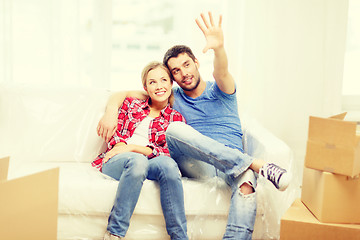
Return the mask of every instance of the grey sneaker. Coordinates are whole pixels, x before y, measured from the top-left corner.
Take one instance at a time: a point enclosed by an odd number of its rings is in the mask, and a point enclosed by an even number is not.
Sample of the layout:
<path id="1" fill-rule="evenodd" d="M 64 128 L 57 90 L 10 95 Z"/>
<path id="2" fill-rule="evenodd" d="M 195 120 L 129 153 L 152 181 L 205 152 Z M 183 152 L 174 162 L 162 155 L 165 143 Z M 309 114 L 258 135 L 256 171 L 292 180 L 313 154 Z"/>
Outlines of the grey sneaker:
<path id="1" fill-rule="evenodd" d="M 274 164 L 270 163 L 266 163 L 259 171 L 260 174 L 274 184 L 274 185 L 278 190 L 283 191 L 287 188 L 290 182 L 291 178 L 291 174 L 289 173 L 284 169 Z"/>
<path id="2" fill-rule="evenodd" d="M 106 232 L 104 236 L 103 240 L 118 240 L 122 239 L 121 237 L 114 235 L 107 231 Z"/>

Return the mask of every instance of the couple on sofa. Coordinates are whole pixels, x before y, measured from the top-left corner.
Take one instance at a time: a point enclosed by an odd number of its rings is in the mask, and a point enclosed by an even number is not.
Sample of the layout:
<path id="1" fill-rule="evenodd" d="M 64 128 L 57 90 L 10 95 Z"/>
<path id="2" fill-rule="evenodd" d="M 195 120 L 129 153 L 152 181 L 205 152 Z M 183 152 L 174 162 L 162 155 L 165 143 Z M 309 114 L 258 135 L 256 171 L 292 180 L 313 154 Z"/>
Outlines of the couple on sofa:
<path id="1" fill-rule="evenodd" d="M 188 239 L 183 193 L 180 170 L 183 176 L 194 178 L 202 178 L 218 176 L 223 177 L 232 189 L 232 194 L 227 226 L 223 239 L 251 239 L 256 213 L 256 173 L 272 182 L 276 188 L 282 191 L 286 189 L 290 180 L 290 173 L 274 164 L 268 163 L 260 159 L 255 159 L 244 153 L 242 147 L 242 131 L 237 109 L 237 105 L 235 81 L 228 71 L 228 64 L 224 46 L 223 32 L 221 26 L 222 16 L 216 25 L 210 12 L 207 16 L 201 14 L 202 21 L 195 19 L 206 39 L 206 46 L 203 51 L 214 49 L 214 69 L 213 74 L 215 81 L 207 82 L 202 79 L 198 70 L 199 62 L 188 47 L 181 45 L 174 46 L 165 53 L 163 63 L 153 62 L 147 65 L 142 71 L 142 83 L 146 92 L 120 92 L 110 97 L 105 113 L 98 125 L 98 133 L 108 144 L 107 150 L 96 158 L 92 164 L 105 174 L 119 181 L 116 198 L 108 220 L 108 225 L 104 239 L 120 239 L 125 236 L 145 178 L 159 182 L 161 203 L 168 233 L 172 239 Z M 179 86 L 172 88 L 173 79 Z M 173 108 L 169 107 L 171 101 Z"/>

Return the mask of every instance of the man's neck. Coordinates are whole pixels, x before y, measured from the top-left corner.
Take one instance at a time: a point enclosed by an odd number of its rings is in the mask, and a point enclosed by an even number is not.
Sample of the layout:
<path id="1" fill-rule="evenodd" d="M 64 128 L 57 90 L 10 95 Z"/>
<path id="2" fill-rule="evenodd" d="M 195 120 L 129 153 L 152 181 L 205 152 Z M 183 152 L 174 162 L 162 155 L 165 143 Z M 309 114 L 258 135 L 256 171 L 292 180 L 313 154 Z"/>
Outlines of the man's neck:
<path id="1" fill-rule="evenodd" d="M 188 96 L 195 99 L 196 98 L 202 95 L 203 91 L 204 92 L 206 88 L 206 82 L 201 79 L 199 85 L 194 89 L 190 91 L 188 91 L 184 90 L 184 93 Z"/>

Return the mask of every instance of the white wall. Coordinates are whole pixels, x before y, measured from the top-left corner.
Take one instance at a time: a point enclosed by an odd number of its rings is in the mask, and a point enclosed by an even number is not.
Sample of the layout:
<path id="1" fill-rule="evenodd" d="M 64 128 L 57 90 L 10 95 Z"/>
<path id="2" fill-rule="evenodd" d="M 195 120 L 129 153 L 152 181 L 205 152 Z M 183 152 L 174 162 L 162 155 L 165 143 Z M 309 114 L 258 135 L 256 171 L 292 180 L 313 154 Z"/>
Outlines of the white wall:
<path id="1" fill-rule="evenodd" d="M 296 166 L 300 176 L 305 154 L 309 115 L 326 116 L 338 113 L 341 109 L 341 86 L 345 45 L 348 1 L 344 0 L 255 0 L 249 1 L 245 0 L 234 3 L 234 9 L 229 15 L 239 23 L 239 36 L 232 40 L 228 40 L 227 48 L 232 48 L 229 54 L 232 70 L 238 80 L 238 92 L 241 111 L 247 112 L 254 116 L 265 126 L 290 145 L 294 151 L 296 159 Z"/>

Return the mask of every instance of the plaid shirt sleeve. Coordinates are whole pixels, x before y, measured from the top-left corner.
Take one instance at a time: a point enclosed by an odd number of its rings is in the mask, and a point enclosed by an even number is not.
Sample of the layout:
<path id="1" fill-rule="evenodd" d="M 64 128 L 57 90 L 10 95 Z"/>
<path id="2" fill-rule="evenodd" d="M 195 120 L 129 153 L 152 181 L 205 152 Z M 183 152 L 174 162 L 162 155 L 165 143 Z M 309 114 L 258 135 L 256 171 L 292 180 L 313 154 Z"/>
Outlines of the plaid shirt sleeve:
<path id="1" fill-rule="evenodd" d="M 166 121 L 160 121 L 160 123 L 154 123 L 151 132 L 153 133 L 150 135 L 155 136 L 155 141 L 150 141 L 150 144 L 147 146 L 152 149 L 152 153 L 147 157 L 150 159 L 159 156 L 169 156 L 170 158 L 170 155 L 166 141 L 165 134 L 167 128 L 170 123 L 173 122 L 177 121 L 186 122 L 184 117 L 178 112 L 170 108 L 169 107 L 170 111 L 168 110 L 167 109 L 163 115 L 165 119 L 164 120 Z"/>
<path id="2" fill-rule="evenodd" d="M 126 139 L 128 139 L 129 138 L 131 133 L 128 128 L 130 124 L 128 118 L 125 116 L 127 115 L 130 108 L 131 101 L 134 99 L 130 98 L 126 98 L 123 103 L 120 109 L 119 108 L 118 121 L 117 130 L 108 143 L 108 148 L 106 152 L 110 150 L 118 143 L 122 142 L 126 143 Z"/>

